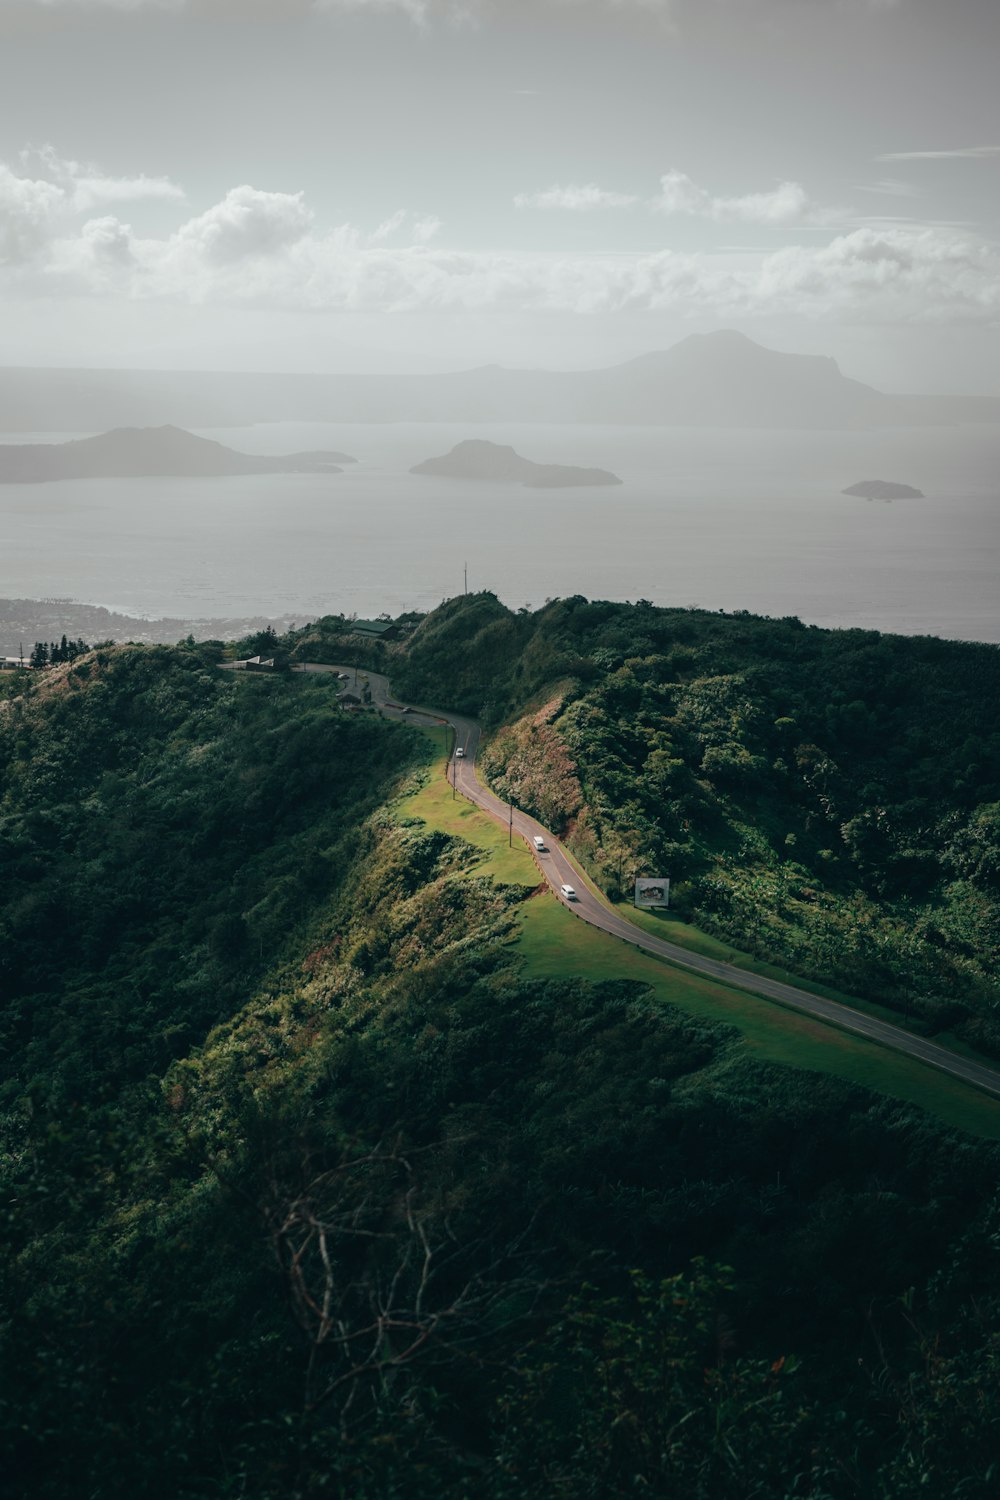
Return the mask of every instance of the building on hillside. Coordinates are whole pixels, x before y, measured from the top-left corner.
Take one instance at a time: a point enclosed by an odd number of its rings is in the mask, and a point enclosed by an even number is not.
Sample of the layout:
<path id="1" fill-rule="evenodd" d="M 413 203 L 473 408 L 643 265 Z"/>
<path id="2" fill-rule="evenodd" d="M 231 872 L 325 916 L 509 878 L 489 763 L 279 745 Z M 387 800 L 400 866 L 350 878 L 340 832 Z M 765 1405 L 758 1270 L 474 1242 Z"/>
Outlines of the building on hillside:
<path id="1" fill-rule="evenodd" d="M 6 656 L 8 657 L 0 657 L 0 670 L 15 670 L 27 666 L 27 662 L 20 657 Z"/>
<path id="2" fill-rule="evenodd" d="M 351 633 L 359 635 L 371 640 L 393 641 L 399 638 L 399 628 L 392 620 L 355 620 L 348 623 L 348 628 Z"/>
<path id="3" fill-rule="evenodd" d="M 236 670 L 261 671 L 274 670 L 276 666 L 275 658 L 263 658 L 259 655 L 243 660 L 238 660 L 232 663 L 232 668 Z"/>

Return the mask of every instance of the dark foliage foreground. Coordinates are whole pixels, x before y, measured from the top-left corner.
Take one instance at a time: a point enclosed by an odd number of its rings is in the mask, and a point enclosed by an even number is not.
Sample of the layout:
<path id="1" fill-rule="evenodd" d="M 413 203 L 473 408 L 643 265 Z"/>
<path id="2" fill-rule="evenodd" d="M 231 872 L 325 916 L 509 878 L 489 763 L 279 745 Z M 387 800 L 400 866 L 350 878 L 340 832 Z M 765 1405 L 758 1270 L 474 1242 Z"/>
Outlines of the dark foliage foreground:
<path id="1" fill-rule="evenodd" d="M 125 648 L 69 663 L 0 717 L 3 1025 L 0 1395 L 4 1483 L 37 1497 L 491 1497 L 881 1497 L 994 1495 L 997 1490 L 997 1148 L 937 1130 L 917 1113 L 816 1077 L 753 1064 L 726 1031 L 681 1022 L 632 985 L 526 981 L 507 942 L 521 895 L 469 877 L 467 848 L 389 818 L 383 803 L 417 753 L 411 732 L 336 712 L 321 682 L 228 679 L 197 651 Z"/>

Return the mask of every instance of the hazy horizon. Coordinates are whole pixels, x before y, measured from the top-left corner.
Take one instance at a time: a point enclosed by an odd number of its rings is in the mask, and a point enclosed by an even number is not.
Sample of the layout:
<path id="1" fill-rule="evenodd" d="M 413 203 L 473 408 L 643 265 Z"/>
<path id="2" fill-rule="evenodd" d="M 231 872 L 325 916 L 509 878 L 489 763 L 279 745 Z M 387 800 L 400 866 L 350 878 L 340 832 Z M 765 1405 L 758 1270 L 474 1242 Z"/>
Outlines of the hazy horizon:
<path id="1" fill-rule="evenodd" d="M 330 374 L 0 367 L 0 419 L 9 432 L 94 434 L 121 428 L 244 426 L 279 421 L 491 423 L 517 422 L 691 426 L 814 430 L 1000 423 L 1000 398 L 881 391 L 850 376 L 830 356 L 793 354 L 768 348 L 735 330 L 688 335 L 666 350 L 652 351 L 620 364 L 582 370 L 507 367 L 495 362 L 468 370 L 418 374 L 352 373 Z"/>
<path id="2" fill-rule="evenodd" d="M 242 368 L 163 365 L 152 363 L 127 366 L 89 362 L 83 364 L 2 361 L 0 371 L 125 373 L 185 376 L 275 376 L 332 377 L 358 375 L 392 378 L 407 376 L 459 374 L 495 369 L 519 373 L 580 373 L 619 369 L 718 336 L 745 340 L 768 352 L 832 361 L 842 375 L 886 394 L 949 394 L 941 388 L 920 392 L 904 386 L 891 390 L 862 379 L 819 343 L 810 348 L 791 348 L 763 341 L 759 330 L 746 330 L 732 325 L 707 330 L 680 332 L 678 336 L 658 345 L 638 350 L 632 354 L 606 357 L 594 363 L 586 362 L 587 349 L 578 349 L 578 359 L 567 358 L 564 362 L 525 361 L 521 364 L 488 358 L 475 365 L 454 363 L 445 365 L 428 354 L 421 365 L 415 355 L 411 368 L 375 368 L 283 369 L 275 365 Z M 970 387 L 953 393 L 978 397 L 992 393 Z"/>

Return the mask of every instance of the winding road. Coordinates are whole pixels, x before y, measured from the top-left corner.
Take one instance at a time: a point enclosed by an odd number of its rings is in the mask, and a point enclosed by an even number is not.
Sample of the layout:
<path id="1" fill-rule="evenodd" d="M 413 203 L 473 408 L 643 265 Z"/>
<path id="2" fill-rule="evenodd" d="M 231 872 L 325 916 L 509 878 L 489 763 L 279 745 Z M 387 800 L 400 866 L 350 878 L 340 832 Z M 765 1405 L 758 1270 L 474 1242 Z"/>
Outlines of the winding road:
<path id="1" fill-rule="evenodd" d="M 606 902 L 570 860 L 559 839 L 535 819 L 499 799 L 482 784 L 475 769 L 481 729 L 476 721 L 447 711 L 400 703 L 391 693 L 387 677 L 362 670 L 361 683 L 367 681 L 375 705 L 385 717 L 406 718 L 415 723 L 448 724 L 454 735 L 454 748 L 464 752 L 460 759 L 453 754 L 448 769 L 458 792 L 524 839 L 553 894 L 577 917 L 606 932 L 672 964 L 766 998 L 928 1064 L 991 1095 L 1000 1097 L 1000 1071 L 847 1005 L 796 987 L 696 953 L 642 930 Z M 347 673 L 349 691 L 356 680 L 354 668 L 302 663 L 301 671 Z M 575 899 L 566 898 L 559 888 L 566 883 L 575 889 Z M 544 850 L 538 852 L 533 843 L 536 836 L 543 838 Z"/>

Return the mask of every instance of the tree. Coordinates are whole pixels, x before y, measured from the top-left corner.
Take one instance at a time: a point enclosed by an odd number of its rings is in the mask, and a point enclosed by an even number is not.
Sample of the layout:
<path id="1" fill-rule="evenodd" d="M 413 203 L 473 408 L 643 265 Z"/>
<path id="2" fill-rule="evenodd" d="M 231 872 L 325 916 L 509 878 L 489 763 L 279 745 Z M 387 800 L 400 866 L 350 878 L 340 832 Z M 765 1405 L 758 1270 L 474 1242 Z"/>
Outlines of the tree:
<path id="1" fill-rule="evenodd" d="M 279 640 L 277 634 L 272 626 L 268 626 L 259 631 L 252 637 L 250 654 L 266 657 L 273 657 L 279 646 Z"/>

